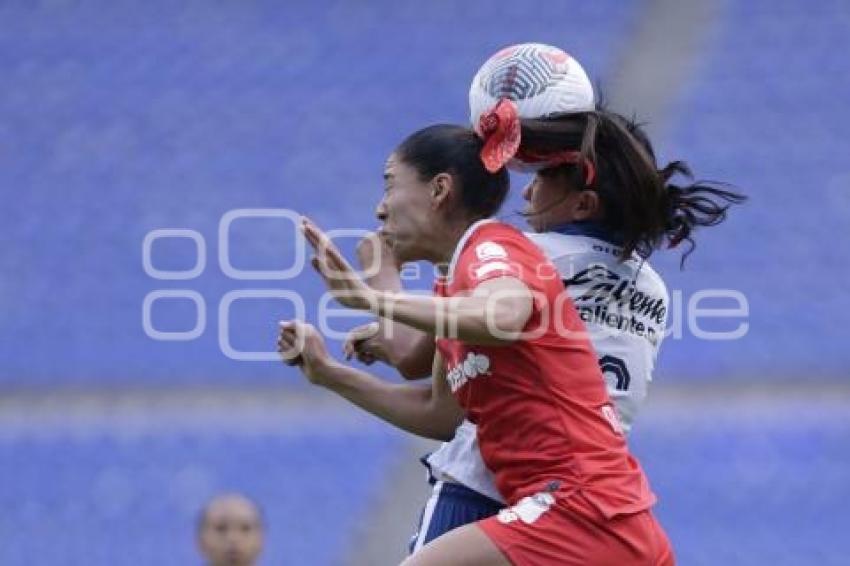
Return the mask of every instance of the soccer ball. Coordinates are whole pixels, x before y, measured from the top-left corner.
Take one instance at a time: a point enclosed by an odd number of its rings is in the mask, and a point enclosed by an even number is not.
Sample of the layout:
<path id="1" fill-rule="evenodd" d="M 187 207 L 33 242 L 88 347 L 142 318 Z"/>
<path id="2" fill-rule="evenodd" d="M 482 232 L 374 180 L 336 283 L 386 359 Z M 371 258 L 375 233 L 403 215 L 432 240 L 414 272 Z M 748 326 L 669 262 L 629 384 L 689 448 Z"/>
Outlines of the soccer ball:
<path id="1" fill-rule="evenodd" d="M 471 125 L 480 133 L 479 125 L 482 114 L 489 111 L 502 99 L 511 99 L 516 105 L 520 118 L 543 118 L 558 114 L 584 112 L 594 110 L 594 97 L 592 85 L 579 62 L 557 47 L 536 43 L 524 43 L 504 48 L 488 59 L 477 72 L 471 83 L 469 97 Z"/>

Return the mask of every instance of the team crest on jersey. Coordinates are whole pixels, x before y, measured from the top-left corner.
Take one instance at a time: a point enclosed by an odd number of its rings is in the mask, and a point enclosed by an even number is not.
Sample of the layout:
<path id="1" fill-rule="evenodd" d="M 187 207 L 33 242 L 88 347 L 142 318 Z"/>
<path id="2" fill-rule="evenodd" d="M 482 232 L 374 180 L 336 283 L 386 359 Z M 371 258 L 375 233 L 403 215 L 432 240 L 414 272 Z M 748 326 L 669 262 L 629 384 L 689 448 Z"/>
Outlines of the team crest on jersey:
<path id="1" fill-rule="evenodd" d="M 491 375 L 489 370 L 491 363 L 489 357 L 485 355 L 470 352 L 464 361 L 450 368 L 447 373 L 447 380 L 453 392 L 455 392 L 466 384 L 470 380 L 482 376 Z"/>
<path id="2" fill-rule="evenodd" d="M 553 494 L 542 492 L 529 497 L 525 497 L 515 506 L 503 509 L 499 512 L 497 518 L 501 523 L 508 524 L 520 519 L 524 523 L 531 524 L 537 521 L 543 513 L 549 510 L 551 506 L 556 502 Z"/>
<path id="3" fill-rule="evenodd" d="M 478 245 L 475 249 L 477 257 L 481 261 L 486 261 L 496 259 L 507 259 L 508 255 L 504 247 L 494 242 L 487 241 Z"/>

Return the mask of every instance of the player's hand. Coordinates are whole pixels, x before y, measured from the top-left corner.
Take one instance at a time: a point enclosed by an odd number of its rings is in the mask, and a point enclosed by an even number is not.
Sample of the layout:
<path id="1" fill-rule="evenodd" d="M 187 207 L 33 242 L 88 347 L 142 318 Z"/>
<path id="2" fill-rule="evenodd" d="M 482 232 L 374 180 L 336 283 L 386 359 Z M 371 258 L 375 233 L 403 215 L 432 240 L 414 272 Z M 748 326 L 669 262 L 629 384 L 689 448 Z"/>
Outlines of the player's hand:
<path id="1" fill-rule="evenodd" d="M 303 217 L 301 229 L 303 234 L 314 250 L 315 254 L 311 261 L 313 266 L 322 277 L 334 298 L 344 306 L 355 309 L 367 310 L 373 306 L 377 300 L 376 292 L 367 285 L 342 255 L 326 234 L 308 219 Z"/>
<path id="2" fill-rule="evenodd" d="M 277 349 L 286 365 L 297 365 L 312 384 L 325 385 L 328 369 L 333 365 L 333 360 L 327 351 L 323 337 L 318 332 L 312 325 L 299 321 L 280 321 L 279 326 L 279 335 L 277 343 Z"/>
<path id="3" fill-rule="evenodd" d="M 362 269 L 369 274 L 375 274 L 385 269 L 392 269 L 395 271 L 400 271 L 401 267 L 390 246 L 387 242 L 385 238 L 381 238 L 376 232 L 370 232 L 363 237 L 358 243 L 356 250 L 358 260 Z"/>
<path id="4" fill-rule="evenodd" d="M 388 364 L 388 356 L 383 344 L 378 338 L 380 327 L 378 322 L 372 322 L 356 327 L 350 331 L 343 346 L 343 350 L 348 361 L 354 356 L 359 361 L 367 365 L 371 365 L 378 360 Z"/>

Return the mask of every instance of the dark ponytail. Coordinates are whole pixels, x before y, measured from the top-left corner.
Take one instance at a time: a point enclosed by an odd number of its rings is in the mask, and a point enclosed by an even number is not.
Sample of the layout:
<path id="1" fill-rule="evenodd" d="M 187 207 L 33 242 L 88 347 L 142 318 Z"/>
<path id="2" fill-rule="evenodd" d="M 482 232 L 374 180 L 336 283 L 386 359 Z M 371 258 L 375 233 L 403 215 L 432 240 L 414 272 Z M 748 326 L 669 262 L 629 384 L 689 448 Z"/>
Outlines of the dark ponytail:
<path id="1" fill-rule="evenodd" d="M 683 255 L 682 262 L 696 247 L 691 234 L 696 227 L 716 225 L 723 221 L 730 205 L 742 203 L 747 197 L 722 188 L 722 184 L 702 182 L 681 186 L 671 181 L 676 176 L 691 178 L 691 173 L 685 162 L 675 161 L 659 170 L 650 140 L 635 121 L 604 109 L 596 111 L 537 120 L 522 120 L 521 149 L 538 154 L 571 150 L 579 152 L 577 163 L 556 166 L 555 172 L 566 174 L 570 188 L 577 190 L 593 189 L 598 193 L 603 209 L 602 225 L 622 240 L 621 259 L 625 260 L 635 253 L 645 258 L 666 242 L 671 248 L 686 240 L 691 246 Z M 595 174 L 587 175 L 590 167 Z"/>
<path id="2" fill-rule="evenodd" d="M 664 232 L 671 248 L 685 241 L 690 246 L 683 254 L 680 265 L 683 266 L 685 260 L 695 248 L 696 244 L 691 236 L 694 229 L 701 226 L 714 226 L 724 221 L 730 206 L 743 203 L 748 197 L 723 188 L 721 183 L 696 182 L 682 187 L 669 181 L 678 175 L 693 180 L 693 176 L 687 164 L 681 161 L 674 161 L 665 166 L 659 173 L 664 181 L 667 192 L 667 200 L 663 203 L 668 221 Z"/>

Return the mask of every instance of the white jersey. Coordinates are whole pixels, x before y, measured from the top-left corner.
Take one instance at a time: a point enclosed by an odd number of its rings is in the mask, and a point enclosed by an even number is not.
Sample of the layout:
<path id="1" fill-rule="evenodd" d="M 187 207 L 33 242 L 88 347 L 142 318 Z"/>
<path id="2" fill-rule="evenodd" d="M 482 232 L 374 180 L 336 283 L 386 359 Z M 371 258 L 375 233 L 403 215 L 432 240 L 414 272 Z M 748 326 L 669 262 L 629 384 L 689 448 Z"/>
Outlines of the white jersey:
<path id="1" fill-rule="evenodd" d="M 595 224 L 577 223 L 562 227 L 559 231 L 525 235 L 537 244 L 558 269 L 567 290 L 587 328 L 592 344 L 596 350 L 609 395 L 615 406 L 625 431 L 629 431 L 646 396 L 660 345 L 665 332 L 669 299 L 665 284 L 647 262 L 636 255 L 624 262 L 619 261 L 620 248 L 606 240 Z M 498 501 L 504 500 L 495 487 L 492 475 L 482 460 L 478 447 L 476 426 L 465 419 L 453 438 L 428 457 L 427 461 L 435 478 L 456 482 Z"/>

